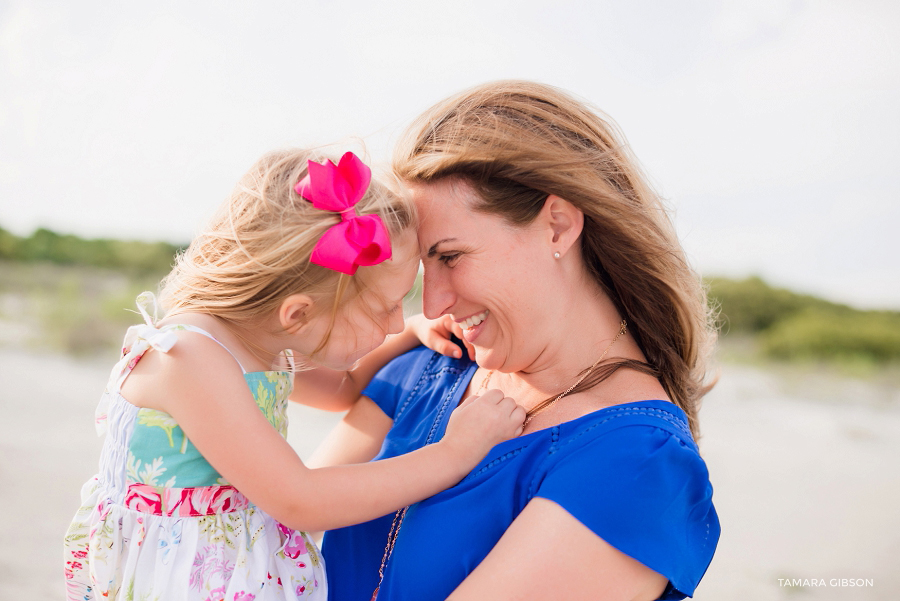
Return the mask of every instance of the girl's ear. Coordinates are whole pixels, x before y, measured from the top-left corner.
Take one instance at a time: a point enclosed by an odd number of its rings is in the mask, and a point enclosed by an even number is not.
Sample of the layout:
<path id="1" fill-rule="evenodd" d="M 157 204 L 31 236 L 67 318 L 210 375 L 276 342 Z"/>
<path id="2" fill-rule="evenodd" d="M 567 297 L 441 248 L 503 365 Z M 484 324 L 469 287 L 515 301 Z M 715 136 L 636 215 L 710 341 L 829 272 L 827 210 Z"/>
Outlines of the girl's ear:
<path id="1" fill-rule="evenodd" d="M 584 215 L 582 211 L 561 197 L 551 194 L 547 198 L 541 212 L 541 218 L 548 227 L 550 253 L 559 253 L 560 257 L 564 256 L 577 240 L 582 233 L 584 222 Z"/>
<path id="2" fill-rule="evenodd" d="M 295 294 L 286 298 L 279 307 L 278 312 L 278 316 L 281 327 L 288 333 L 293 334 L 308 323 L 314 307 L 314 302 L 310 297 L 304 294 Z"/>

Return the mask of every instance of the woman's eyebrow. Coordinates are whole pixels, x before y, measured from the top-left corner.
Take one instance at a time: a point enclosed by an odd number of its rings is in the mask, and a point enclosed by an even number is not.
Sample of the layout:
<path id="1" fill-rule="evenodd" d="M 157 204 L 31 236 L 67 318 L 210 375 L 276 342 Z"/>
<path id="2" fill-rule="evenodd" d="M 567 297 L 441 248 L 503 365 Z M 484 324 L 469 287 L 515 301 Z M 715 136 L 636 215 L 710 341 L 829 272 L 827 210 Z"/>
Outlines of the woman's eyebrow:
<path id="1" fill-rule="evenodd" d="M 433 244 L 429 249 L 426 254 L 427 257 L 430 258 L 434 256 L 437 251 L 437 247 L 441 244 L 447 242 L 455 241 L 457 238 L 446 238 L 438 241 Z"/>

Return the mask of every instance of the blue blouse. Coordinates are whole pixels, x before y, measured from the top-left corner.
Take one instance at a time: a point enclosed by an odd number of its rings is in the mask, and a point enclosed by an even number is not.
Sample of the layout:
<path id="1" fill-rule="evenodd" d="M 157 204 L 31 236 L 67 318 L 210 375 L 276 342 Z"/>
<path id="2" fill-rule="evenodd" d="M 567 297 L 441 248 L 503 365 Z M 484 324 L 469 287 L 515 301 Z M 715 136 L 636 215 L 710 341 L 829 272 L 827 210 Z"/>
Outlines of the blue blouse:
<path id="1" fill-rule="evenodd" d="M 712 559 L 720 531 L 707 470 L 691 436 L 685 414 L 674 403 L 650 400 L 607 407 L 568 422 L 503 442 L 493 448 L 484 460 L 458 485 L 410 507 L 405 518 L 379 592 L 379 601 L 444 600 L 492 549 L 515 518 L 534 496 L 552 500 L 615 548 L 670 579 L 662 599 L 681 599 L 692 594 Z M 396 456 L 419 448 L 443 437 L 450 412 L 457 406 L 477 367 L 467 359 L 451 359 L 421 347 L 397 358 L 382 369 L 364 391 L 395 422 L 375 460 Z M 357 601 L 370 598 L 375 586 L 393 515 L 326 533 L 323 545 L 330 601 Z"/>

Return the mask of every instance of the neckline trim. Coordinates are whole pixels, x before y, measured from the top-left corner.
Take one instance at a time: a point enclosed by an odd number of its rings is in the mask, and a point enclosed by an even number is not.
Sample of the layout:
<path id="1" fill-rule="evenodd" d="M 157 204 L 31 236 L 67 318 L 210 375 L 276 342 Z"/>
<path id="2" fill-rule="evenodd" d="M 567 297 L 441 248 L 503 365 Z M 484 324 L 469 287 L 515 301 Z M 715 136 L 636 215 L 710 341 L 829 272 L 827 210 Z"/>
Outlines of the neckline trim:
<path id="1" fill-rule="evenodd" d="M 564 421 L 544 428 L 527 433 L 501 443 L 497 446 L 503 445 L 511 441 L 519 441 L 527 439 L 533 435 L 565 427 L 567 428 L 583 420 L 587 421 L 605 412 L 619 410 L 636 405 L 640 406 L 646 404 L 652 405 L 656 409 L 670 413 L 675 418 L 683 422 L 685 428 L 689 431 L 688 420 L 687 416 L 679 406 L 671 401 L 660 399 L 645 399 L 637 401 L 631 401 L 602 407 L 571 420 Z M 476 362 L 471 361 L 466 370 L 471 372 L 465 374 L 466 381 L 463 391 L 470 385 L 475 373 L 479 367 Z M 462 401 L 461 393 L 457 404 Z"/>

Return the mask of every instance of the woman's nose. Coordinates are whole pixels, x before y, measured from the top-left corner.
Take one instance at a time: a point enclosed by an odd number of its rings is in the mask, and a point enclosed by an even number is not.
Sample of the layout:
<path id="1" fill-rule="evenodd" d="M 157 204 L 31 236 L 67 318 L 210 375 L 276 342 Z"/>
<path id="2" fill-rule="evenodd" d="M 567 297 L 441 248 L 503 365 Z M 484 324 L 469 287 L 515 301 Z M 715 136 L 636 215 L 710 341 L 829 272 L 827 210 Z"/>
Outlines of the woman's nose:
<path id="1" fill-rule="evenodd" d="M 430 319 L 435 319 L 446 313 L 448 313 L 454 302 L 455 296 L 447 278 L 434 271 L 436 270 L 425 267 L 423 277 L 423 294 L 422 298 L 423 306 L 423 314 Z"/>

